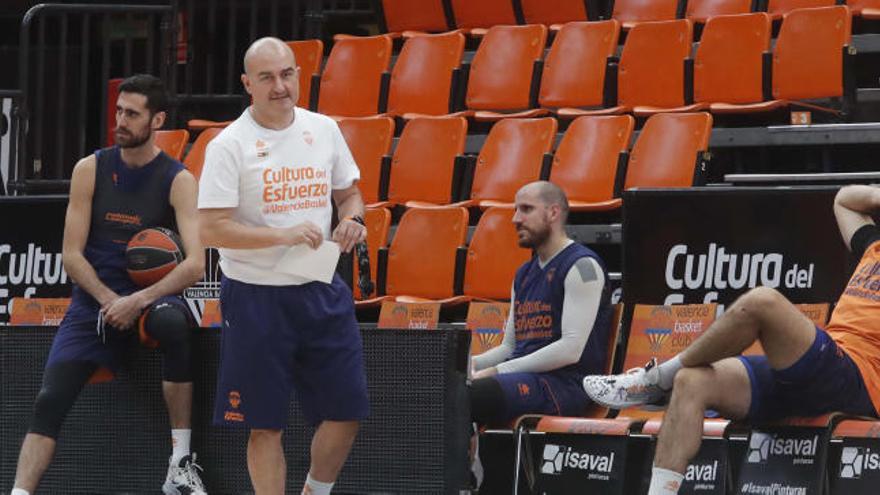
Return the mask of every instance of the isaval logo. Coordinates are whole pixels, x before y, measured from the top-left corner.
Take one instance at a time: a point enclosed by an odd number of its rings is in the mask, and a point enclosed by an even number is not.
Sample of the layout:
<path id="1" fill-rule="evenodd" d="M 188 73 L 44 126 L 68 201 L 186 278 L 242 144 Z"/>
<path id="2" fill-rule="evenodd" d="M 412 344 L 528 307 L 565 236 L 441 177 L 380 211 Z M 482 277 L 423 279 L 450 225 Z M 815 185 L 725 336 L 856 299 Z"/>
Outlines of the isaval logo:
<path id="1" fill-rule="evenodd" d="M 615 453 L 604 455 L 576 452 L 571 447 L 552 444 L 545 444 L 543 454 L 543 460 L 540 473 L 554 475 L 560 475 L 565 468 L 574 469 L 608 475 L 613 469 Z"/>
<path id="2" fill-rule="evenodd" d="M 698 483 L 713 482 L 717 480 L 717 475 L 719 462 L 716 460 L 710 464 L 692 464 L 688 465 L 685 474 L 685 480 Z"/>
<path id="3" fill-rule="evenodd" d="M 870 448 L 860 447 L 843 447 L 841 454 L 840 470 L 839 477 L 843 479 L 860 479 L 865 471 L 875 471 L 880 470 L 880 453 L 872 452 Z"/>
<path id="4" fill-rule="evenodd" d="M 747 460 L 748 463 L 766 463 L 770 456 L 778 456 L 802 458 L 815 456 L 819 440 L 818 435 L 813 436 L 813 438 L 798 439 L 796 438 L 780 438 L 776 435 L 759 432 L 753 432 L 750 438 Z"/>

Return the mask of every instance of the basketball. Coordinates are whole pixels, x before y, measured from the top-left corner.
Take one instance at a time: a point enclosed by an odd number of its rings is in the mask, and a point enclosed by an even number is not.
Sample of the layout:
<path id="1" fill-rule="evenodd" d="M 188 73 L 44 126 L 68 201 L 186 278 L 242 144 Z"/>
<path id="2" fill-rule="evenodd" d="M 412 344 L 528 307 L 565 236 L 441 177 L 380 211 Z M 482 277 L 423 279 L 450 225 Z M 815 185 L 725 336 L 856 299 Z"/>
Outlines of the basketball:
<path id="1" fill-rule="evenodd" d="M 126 248 L 126 261 L 128 274 L 134 283 L 142 287 L 150 286 L 160 280 L 177 266 L 184 259 L 184 254 L 181 241 L 177 233 L 169 229 L 157 227 L 143 230 L 132 237 Z"/>

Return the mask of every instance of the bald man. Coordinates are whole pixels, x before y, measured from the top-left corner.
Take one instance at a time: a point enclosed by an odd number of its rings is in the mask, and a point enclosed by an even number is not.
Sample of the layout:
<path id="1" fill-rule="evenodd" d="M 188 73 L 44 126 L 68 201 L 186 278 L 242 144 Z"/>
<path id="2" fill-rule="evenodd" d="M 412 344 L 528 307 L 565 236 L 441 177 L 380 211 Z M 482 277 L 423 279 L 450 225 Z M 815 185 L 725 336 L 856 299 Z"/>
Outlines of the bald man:
<path id="1" fill-rule="evenodd" d="M 291 391 L 295 391 L 307 420 L 318 427 L 312 440 L 310 468 L 302 494 L 328 495 L 349 452 L 361 420 L 368 416 L 368 402 L 360 336 L 350 290 L 337 274 L 330 284 L 275 270 L 275 266 L 290 247 L 302 244 L 316 250 L 326 238 L 334 240 L 345 253 L 367 235 L 362 219 L 364 205 L 358 188 L 359 170 L 334 120 L 295 106 L 298 96 L 298 70 L 292 51 L 275 37 L 256 40 L 245 53 L 242 81 L 253 103 L 208 145 L 198 200 L 201 236 L 206 245 L 219 247 L 223 275 L 220 300 L 223 319 L 221 358 L 214 415 L 214 424 L 248 428 L 250 433 L 247 451 L 248 468 L 256 495 L 285 494 L 286 465 L 281 443 L 282 430 L 286 425 Z M 332 200 L 337 206 L 339 222 L 331 237 Z"/>
<path id="2" fill-rule="evenodd" d="M 511 293 L 511 310 L 505 327 L 503 341 L 499 346 L 473 358 L 473 379 L 470 390 L 473 421 L 481 424 L 503 423 L 524 414 L 582 415 L 590 404 L 581 387 L 583 377 L 605 368 L 611 310 L 607 277 L 603 262 L 596 253 L 568 238 L 564 228 L 568 213 L 568 201 L 563 191 L 551 182 L 539 181 L 524 186 L 516 194 L 513 222 L 517 230 L 519 246 L 534 249 L 534 256 L 517 270 Z"/>

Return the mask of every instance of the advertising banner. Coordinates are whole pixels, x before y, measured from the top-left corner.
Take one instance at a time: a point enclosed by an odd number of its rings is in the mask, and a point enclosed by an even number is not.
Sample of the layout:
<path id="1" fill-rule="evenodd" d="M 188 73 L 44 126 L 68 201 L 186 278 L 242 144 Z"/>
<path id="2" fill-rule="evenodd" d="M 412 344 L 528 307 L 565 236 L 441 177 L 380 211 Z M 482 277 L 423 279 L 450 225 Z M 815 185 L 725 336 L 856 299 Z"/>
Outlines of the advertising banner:
<path id="1" fill-rule="evenodd" d="M 533 436 L 532 453 L 537 469 L 535 494 L 594 493 L 609 494 L 622 493 L 624 487 L 628 436 L 603 436 L 548 433 L 540 436 Z"/>
<path id="2" fill-rule="evenodd" d="M 752 430 L 746 455 L 742 461 L 739 479 L 734 492 L 746 495 L 753 494 L 821 495 L 823 486 L 828 445 L 828 430 L 824 428 L 803 428 L 783 428 L 770 430 L 758 429 Z"/>
<path id="3" fill-rule="evenodd" d="M 402 302 L 384 301 L 381 306 L 379 318 L 377 324 L 377 328 L 392 329 L 435 329 L 438 327 L 440 308 L 440 303 L 408 303 Z"/>

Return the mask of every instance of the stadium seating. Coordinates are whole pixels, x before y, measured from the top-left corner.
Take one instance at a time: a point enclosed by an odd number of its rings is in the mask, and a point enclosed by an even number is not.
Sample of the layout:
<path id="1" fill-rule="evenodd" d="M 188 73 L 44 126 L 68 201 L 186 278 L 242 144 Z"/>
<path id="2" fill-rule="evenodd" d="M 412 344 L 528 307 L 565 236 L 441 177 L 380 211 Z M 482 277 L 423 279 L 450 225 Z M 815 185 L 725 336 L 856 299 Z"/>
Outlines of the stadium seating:
<path id="1" fill-rule="evenodd" d="M 512 281 L 517 269 L 532 256 L 531 250 L 516 247 L 518 236 L 512 221 L 514 213 L 514 207 L 490 207 L 481 216 L 467 249 L 466 263 L 464 269 L 464 282 L 463 291 L 465 295 L 478 300 L 506 300 L 510 298 Z"/>
<path id="2" fill-rule="evenodd" d="M 646 122 L 632 150 L 627 169 L 624 189 L 636 187 L 689 187 L 693 185 L 702 185 L 704 174 L 703 154 L 707 150 L 713 119 L 709 113 L 665 113 L 652 116 Z"/>
<path id="3" fill-rule="evenodd" d="M 381 4 L 386 28 L 389 33 L 396 36 L 405 31 L 441 32 L 447 30 L 448 26 L 443 4 L 443 0 L 428 0 L 416 2 L 409 0 L 382 0 Z"/>
<path id="4" fill-rule="evenodd" d="M 628 30 L 638 23 L 648 21 L 661 21 L 676 19 L 678 0 L 615 0 L 612 13 L 612 18 L 621 22 L 623 29 Z"/>
<path id="5" fill-rule="evenodd" d="M 626 151 L 629 145 L 635 122 L 633 117 L 628 115 L 618 116 L 586 116 L 575 119 L 567 130 L 555 153 L 549 180 L 558 185 L 564 190 L 568 198 L 571 211 L 605 211 L 619 208 L 622 203 L 618 193 L 621 185 L 622 173 L 625 169 Z"/>
<path id="6" fill-rule="evenodd" d="M 484 36 L 490 27 L 501 25 L 516 25 L 517 21 L 513 7 L 513 3 L 509 0 L 451 0 L 451 4 L 456 26 L 472 36 Z"/>
<path id="7" fill-rule="evenodd" d="M 450 113 L 454 110 L 455 100 L 455 92 L 465 39 L 459 31 L 440 34 L 411 37 L 405 42 L 392 70 L 387 109 L 387 114 L 413 118 L 413 114 L 428 115 L 441 115 Z"/>
<path id="8" fill-rule="evenodd" d="M 687 2 L 686 13 L 686 18 L 696 23 L 705 23 L 709 18 L 721 15 L 746 14 L 751 11 L 752 0 L 691 0 Z"/>
<path id="9" fill-rule="evenodd" d="M 378 252 L 380 248 L 388 246 L 388 240 L 391 221 L 391 212 L 385 208 L 366 208 L 364 215 L 364 220 L 367 230 L 367 237 L 366 239 L 370 263 L 370 277 L 374 284 L 377 279 L 378 267 Z M 358 283 L 353 283 L 353 293 L 356 307 L 359 305 L 361 300 L 366 299 L 361 292 Z M 359 271 L 357 260 L 357 255 L 355 252 L 354 257 L 354 268 Z M 357 281 L 357 276 L 352 279 Z"/>
<path id="10" fill-rule="evenodd" d="M 337 39 L 326 62 L 325 67 L 320 79 L 320 87 L 317 111 L 326 115 L 342 117 L 359 117 L 377 114 L 380 106 L 380 98 L 383 75 L 388 70 L 392 49 L 392 40 L 387 35 L 365 37 L 348 37 Z"/>
<path id="11" fill-rule="evenodd" d="M 299 68 L 299 94 L 297 105 L 302 108 L 312 108 L 313 103 L 311 96 L 312 80 L 320 74 L 321 65 L 323 58 L 323 41 L 316 39 L 286 42 L 294 54 L 297 65 Z"/>
<path id="12" fill-rule="evenodd" d="M 433 117 L 411 119 L 404 128 L 392 158 L 390 180 L 388 188 L 388 204 L 401 204 L 407 206 L 434 204 L 447 204 L 457 200 L 457 191 L 464 165 L 464 151 L 467 128 L 467 121 L 462 117 Z"/>
<path id="13" fill-rule="evenodd" d="M 222 131 L 222 128 L 216 127 L 210 127 L 201 131 L 192 145 L 183 162 L 186 167 L 194 176 L 198 180 L 200 177 L 204 164 L 205 154 L 208 143 Z"/>
<path id="14" fill-rule="evenodd" d="M 835 5 L 835 0 L 768 0 L 767 7 L 767 12 L 774 20 L 778 20 L 782 19 L 784 15 L 796 9 L 819 7 L 827 7 Z"/>
<path id="15" fill-rule="evenodd" d="M 339 121 L 339 127 L 361 173 L 361 177 L 358 185 L 363 197 L 363 201 L 369 206 L 380 206 L 384 204 L 382 200 L 386 195 L 386 190 L 388 182 L 388 169 L 390 162 L 390 149 L 395 127 L 394 120 L 388 117 L 347 118 Z"/>
<path id="16" fill-rule="evenodd" d="M 189 140 L 189 132 L 185 129 L 176 129 L 172 130 L 160 130 L 155 132 L 154 137 L 154 144 L 171 157 L 179 161 L 183 155 L 185 147 Z"/>
<path id="17" fill-rule="evenodd" d="M 880 3 L 875 0 L 850 0 L 845 3 L 850 9 L 853 16 L 859 17 L 870 20 L 880 19 Z"/>
<path id="18" fill-rule="evenodd" d="M 521 0 L 521 6 L 525 23 L 530 24 L 544 24 L 551 28 L 551 30 L 558 30 L 565 23 L 575 21 L 588 21 L 587 1 L 581 0 Z"/>

